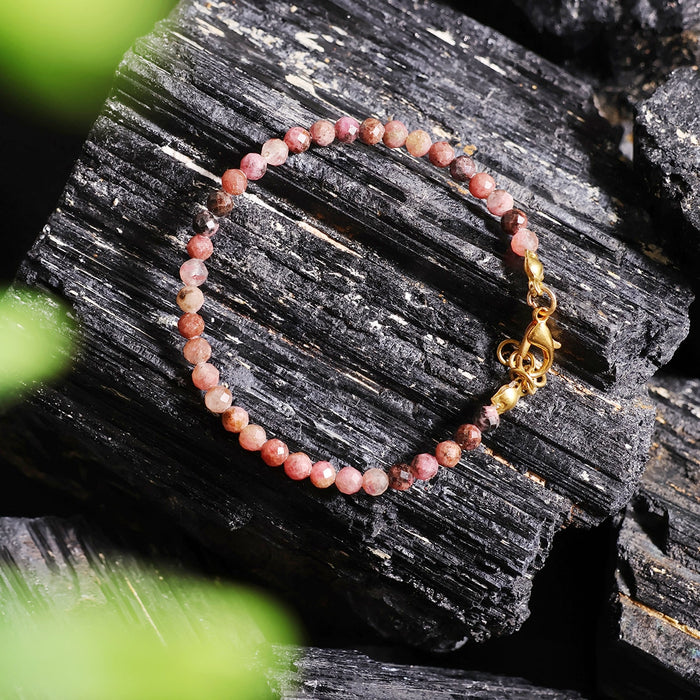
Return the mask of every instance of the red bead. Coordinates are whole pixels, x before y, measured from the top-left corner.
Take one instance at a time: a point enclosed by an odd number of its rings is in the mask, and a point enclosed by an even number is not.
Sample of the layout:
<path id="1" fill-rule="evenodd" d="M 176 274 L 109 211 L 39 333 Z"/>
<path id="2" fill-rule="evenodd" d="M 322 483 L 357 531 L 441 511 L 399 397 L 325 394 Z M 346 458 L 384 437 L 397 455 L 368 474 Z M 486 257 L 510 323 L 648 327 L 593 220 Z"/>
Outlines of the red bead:
<path id="1" fill-rule="evenodd" d="M 330 145 L 335 139 L 335 128 L 334 124 L 327 120 L 318 120 L 310 127 L 310 137 L 312 142 L 317 145 L 323 147 Z"/>
<path id="2" fill-rule="evenodd" d="M 220 375 L 219 370 L 208 362 L 200 362 L 194 368 L 192 374 L 192 380 L 195 387 L 201 390 L 206 391 L 210 389 L 218 384 Z"/>
<path id="3" fill-rule="evenodd" d="M 468 182 L 476 173 L 476 166 L 473 160 L 464 154 L 455 158 L 450 164 L 450 174 L 453 179 L 459 182 Z"/>
<path id="4" fill-rule="evenodd" d="M 413 156 L 418 157 L 424 156 L 429 152 L 432 145 L 432 140 L 430 135 L 424 130 L 414 130 L 408 134 L 405 143 L 406 150 Z"/>
<path id="5" fill-rule="evenodd" d="M 454 435 L 454 441 L 460 448 L 466 451 L 470 451 L 476 449 L 481 443 L 481 430 L 475 424 L 463 424 L 458 427 Z"/>
<path id="6" fill-rule="evenodd" d="M 392 120 L 386 123 L 383 138 L 383 143 L 390 148 L 397 148 L 403 146 L 405 143 L 408 135 L 408 131 L 405 125 L 400 121 L 396 120 Z"/>
<path id="7" fill-rule="evenodd" d="M 259 451 L 266 441 L 266 432 L 262 426 L 255 424 L 248 424 L 239 432 L 239 443 L 242 448 L 248 451 Z"/>
<path id="8" fill-rule="evenodd" d="M 263 156 L 257 153 L 247 153 L 241 160 L 240 165 L 240 169 L 246 176 L 249 181 L 256 181 L 262 178 L 266 172 L 268 163 Z"/>
<path id="9" fill-rule="evenodd" d="M 500 189 L 496 189 L 487 198 L 486 203 L 488 211 L 495 216 L 501 216 L 513 208 L 513 198 L 507 191 Z"/>
<path id="10" fill-rule="evenodd" d="M 225 171 L 222 177 L 222 189 L 229 194 L 234 195 L 239 195 L 246 191 L 248 179 L 245 173 L 239 169 L 230 169 Z"/>
<path id="11" fill-rule="evenodd" d="M 327 488 L 335 482 L 336 476 L 336 471 L 333 465 L 327 461 L 319 461 L 314 463 L 309 477 L 312 484 L 318 488 Z"/>
<path id="12" fill-rule="evenodd" d="M 199 287 L 193 286 L 185 286 L 179 290 L 176 299 L 177 304 L 183 312 L 195 313 L 201 309 L 204 301 L 204 296 Z"/>
<path id="13" fill-rule="evenodd" d="M 373 496 L 378 496 L 385 492 L 389 485 L 389 480 L 385 471 L 378 468 L 372 468 L 363 473 L 363 483 L 362 487 L 367 494 Z"/>
<path id="14" fill-rule="evenodd" d="M 527 226 L 528 218 L 526 214 L 521 209 L 513 208 L 502 215 L 501 220 L 501 227 L 504 232 L 510 235 L 514 235 L 518 230 Z"/>
<path id="15" fill-rule="evenodd" d="M 380 142 L 383 137 L 385 129 L 381 121 L 375 118 L 366 118 L 360 126 L 359 137 L 360 141 L 368 145 L 374 145 Z"/>
<path id="16" fill-rule="evenodd" d="M 249 413 L 239 406 L 231 406 L 224 411 L 222 415 L 222 425 L 226 431 L 234 433 L 240 433 L 249 423 Z"/>
<path id="17" fill-rule="evenodd" d="M 355 119 L 345 115 L 336 121 L 335 128 L 336 138 L 343 143 L 351 143 L 355 141 L 360 131 L 360 123 Z"/>
<path id="18" fill-rule="evenodd" d="M 206 362 L 210 359 L 212 351 L 210 344 L 204 338 L 196 337 L 188 340 L 183 349 L 183 354 L 186 360 L 191 364 L 195 365 Z"/>
<path id="19" fill-rule="evenodd" d="M 462 449 L 455 441 L 448 440 L 439 443 L 435 449 L 435 456 L 440 466 L 451 468 L 455 466 L 460 461 Z"/>
<path id="20" fill-rule="evenodd" d="M 495 406 L 491 404 L 481 407 L 476 413 L 474 417 L 473 423 L 482 433 L 494 430 L 500 425 L 500 416 Z"/>
<path id="21" fill-rule="evenodd" d="M 389 468 L 388 473 L 389 487 L 395 490 L 403 491 L 408 489 L 413 485 L 415 478 L 408 464 L 404 463 L 396 463 Z"/>
<path id="22" fill-rule="evenodd" d="M 296 452 L 288 456 L 284 463 L 284 470 L 288 477 L 294 480 L 302 480 L 308 477 L 312 470 L 312 461 L 306 453 L 302 452 Z"/>
<path id="23" fill-rule="evenodd" d="M 454 159 L 454 149 L 447 141 L 439 141 L 432 144 L 428 153 L 428 156 L 431 163 L 437 167 L 448 167 Z"/>
<path id="24" fill-rule="evenodd" d="M 290 153 L 296 154 L 304 152 L 309 148 L 311 141 L 311 135 L 306 129 L 297 126 L 289 129 L 285 135 L 284 140 L 289 149 Z"/>
<path id="25" fill-rule="evenodd" d="M 288 146 L 282 139 L 276 138 L 272 138 L 265 142 L 261 150 L 261 155 L 267 163 L 268 165 L 277 166 L 284 164 L 288 158 L 289 150 Z"/>
<path id="26" fill-rule="evenodd" d="M 437 472 L 439 468 L 439 465 L 434 455 L 427 453 L 420 453 L 413 458 L 410 467 L 411 471 L 416 479 L 425 481 L 431 479 Z"/>
<path id="27" fill-rule="evenodd" d="M 211 240 L 207 235 L 197 234 L 190 239 L 187 245 L 186 249 L 191 258 L 205 260 L 209 258 L 213 251 L 213 244 Z"/>
<path id="28" fill-rule="evenodd" d="M 340 492 L 349 495 L 357 492 L 362 488 L 363 480 L 362 473 L 353 467 L 347 466 L 339 470 L 336 476 L 335 484 Z"/>
<path id="29" fill-rule="evenodd" d="M 474 174 L 470 181 L 469 188 L 470 193 L 475 197 L 481 199 L 486 199 L 495 189 L 495 181 L 493 177 L 483 172 L 479 172 Z"/>
<path id="30" fill-rule="evenodd" d="M 178 322 L 178 330 L 182 337 L 189 339 L 199 336 L 204 331 L 205 325 L 203 318 L 199 314 L 193 313 L 185 313 L 180 318 Z"/>
<path id="31" fill-rule="evenodd" d="M 532 231 L 526 228 L 520 228 L 513 236 L 511 239 L 511 248 L 516 255 L 524 257 L 528 250 L 534 252 L 537 250 L 539 243 L 537 235 Z"/>
<path id="32" fill-rule="evenodd" d="M 260 451 L 262 460 L 269 466 L 277 467 L 284 464 L 289 455 L 289 451 L 287 445 L 282 441 L 276 438 L 265 441 Z"/>

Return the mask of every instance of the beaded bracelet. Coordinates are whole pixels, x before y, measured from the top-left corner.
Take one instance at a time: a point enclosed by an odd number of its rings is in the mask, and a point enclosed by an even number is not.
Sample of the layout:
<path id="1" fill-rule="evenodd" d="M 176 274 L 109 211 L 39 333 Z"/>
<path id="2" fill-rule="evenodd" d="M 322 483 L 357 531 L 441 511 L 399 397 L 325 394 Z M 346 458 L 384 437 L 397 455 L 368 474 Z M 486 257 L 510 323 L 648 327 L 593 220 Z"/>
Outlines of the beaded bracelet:
<path id="1" fill-rule="evenodd" d="M 318 120 L 307 130 L 299 126 L 289 129 L 283 139 L 273 138 L 265 142 L 260 153 L 248 153 L 241 160 L 239 168 L 226 170 L 221 177 L 221 189 L 210 194 L 206 206 L 194 214 L 193 227 L 195 233 L 186 245 L 190 258 L 180 267 L 180 276 L 185 286 L 177 293 L 177 304 L 184 313 L 178 321 L 179 332 L 187 341 L 183 350 L 184 358 L 193 366 L 192 383 L 204 393 L 204 402 L 210 412 L 221 415 L 223 426 L 227 431 L 238 434 L 240 447 L 249 451 L 259 451 L 262 459 L 269 466 L 283 466 L 285 473 L 293 480 L 309 479 L 315 487 L 326 488 L 334 484 L 341 493 L 350 494 L 363 490 L 369 495 L 378 496 L 388 489 L 407 490 L 417 480 L 430 480 L 440 467 L 453 467 L 459 462 L 462 452 L 476 449 L 481 443 L 482 433 L 497 428 L 501 414 L 513 408 L 521 397 L 532 394 L 545 385 L 558 343 L 552 337 L 547 321 L 556 308 L 556 296 L 543 282 L 543 267 L 535 252 L 538 246 L 537 236 L 526 227 L 528 218 L 522 210 L 514 207 L 513 197 L 503 189 L 497 189 L 492 175 L 478 171 L 472 159 L 466 155 L 454 156 L 454 148 L 446 141 L 433 142 L 429 134 L 422 130 L 409 131 L 401 121 L 393 120 L 385 124 L 374 118 L 365 119 L 361 124 L 352 117 L 343 116 L 334 124 L 326 120 Z M 205 324 L 198 312 L 205 301 L 200 287 L 209 277 L 205 262 L 213 252 L 212 236 L 219 230 L 218 218 L 229 214 L 234 206 L 234 197 L 245 192 L 249 181 L 260 180 L 269 166 L 281 166 L 293 154 L 305 152 L 312 145 L 327 147 L 336 139 L 344 144 L 358 140 L 367 145 L 382 143 L 389 148 L 405 147 L 413 157 L 427 156 L 432 164 L 440 168 L 447 168 L 455 181 L 468 184 L 469 191 L 474 197 L 484 200 L 489 213 L 500 218 L 502 230 L 511 237 L 509 245 L 515 254 L 524 258 L 524 267 L 528 280 L 527 303 L 533 308 L 532 319 L 522 340 L 506 339 L 497 348 L 498 360 L 509 369 L 509 382 L 501 386 L 488 404 L 478 410 L 472 422 L 460 425 L 451 439 L 440 442 L 433 453 L 416 454 L 410 463 L 398 462 L 387 469 L 371 468 L 363 473 L 349 465 L 338 470 L 327 460 L 313 461 L 304 451 L 290 453 L 287 445 L 278 438 L 268 439 L 264 427 L 249 422 L 249 414 L 244 408 L 232 405 L 234 396 L 226 384 L 220 384 L 219 370 L 210 363 L 211 346 L 202 336 Z"/>

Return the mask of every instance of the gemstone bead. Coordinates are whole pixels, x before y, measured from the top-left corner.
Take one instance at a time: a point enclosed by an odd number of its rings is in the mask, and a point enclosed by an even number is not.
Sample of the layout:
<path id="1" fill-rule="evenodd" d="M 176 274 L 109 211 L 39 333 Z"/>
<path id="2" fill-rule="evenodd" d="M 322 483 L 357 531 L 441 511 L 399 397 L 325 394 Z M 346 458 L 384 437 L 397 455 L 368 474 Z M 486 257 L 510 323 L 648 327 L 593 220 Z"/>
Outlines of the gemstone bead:
<path id="1" fill-rule="evenodd" d="M 476 166 L 473 160 L 469 157 L 465 155 L 460 155 L 453 160 L 450 164 L 450 174 L 453 179 L 459 182 L 468 182 L 476 173 Z"/>
<path id="2" fill-rule="evenodd" d="M 343 143 L 351 143 L 355 141 L 358 136 L 360 129 L 360 123 L 355 119 L 348 116 L 344 116 L 336 121 L 335 128 L 336 138 Z"/>
<path id="3" fill-rule="evenodd" d="M 222 425 L 226 431 L 234 433 L 240 433 L 249 423 L 249 415 L 246 410 L 239 406 L 231 406 L 222 413 Z"/>
<path id="4" fill-rule="evenodd" d="M 418 129 L 411 132 L 408 135 L 405 142 L 405 147 L 409 154 L 416 157 L 422 157 L 428 153 L 432 145 L 432 138 L 426 131 Z"/>
<path id="5" fill-rule="evenodd" d="M 310 127 L 310 133 L 311 141 L 316 145 L 324 147 L 330 145 L 335 139 L 335 127 L 333 123 L 327 120 L 318 120 Z"/>
<path id="6" fill-rule="evenodd" d="M 367 494 L 373 496 L 378 496 L 385 492 L 389 485 L 389 480 L 385 471 L 378 468 L 371 468 L 363 473 L 363 482 L 362 487 Z"/>
<path id="7" fill-rule="evenodd" d="M 204 319 L 198 313 L 186 313 L 182 315 L 178 321 L 178 329 L 181 336 L 185 338 L 190 339 L 201 335 L 205 327 Z"/>
<path id="8" fill-rule="evenodd" d="M 210 236 L 214 235 L 219 230 L 219 224 L 217 219 L 208 209 L 201 209 L 194 215 L 192 227 L 195 233 Z"/>
<path id="9" fill-rule="evenodd" d="M 455 158 L 454 153 L 454 148 L 447 141 L 439 141 L 432 144 L 429 150 L 428 155 L 430 162 L 437 167 L 448 167 Z"/>
<path id="10" fill-rule="evenodd" d="M 388 480 L 390 488 L 401 491 L 407 490 L 413 485 L 415 478 L 408 464 L 404 463 L 396 463 L 389 468 L 388 473 Z"/>
<path id="11" fill-rule="evenodd" d="M 454 435 L 454 442 L 462 449 L 466 451 L 471 451 L 477 448 L 481 443 L 481 432 L 480 428 L 473 424 L 463 424 L 458 427 Z"/>
<path id="12" fill-rule="evenodd" d="M 207 207 L 211 213 L 217 216 L 223 216 L 228 214 L 232 211 L 234 204 L 232 196 L 223 190 L 218 190 L 211 193 L 207 200 Z"/>
<path id="13" fill-rule="evenodd" d="M 222 189 L 229 194 L 234 195 L 240 195 L 247 189 L 248 179 L 245 173 L 239 169 L 227 169 L 222 176 Z"/>
<path id="14" fill-rule="evenodd" d="M 335 482 L 336 478 L 336 471 L 333 465 L 327 461 L 318 461 L 312 465 L 311 472 L 309 476 L 311 483 L 318 488 L 327 488 Z"/>
<path id="15" fill-rule="evenodd" d="M 260 451 L 266 440 L 266 433 L 263 427 L 256 424 L 248 424 L 239 432 L 239 443 L 242 448 L 248 451 Z"/>
<path id="16" fill-rule="evenodd" d="M 486 205 L 489 212 L 495 216 L 501 216 L 513 208 L 513 197 L 506 191 L 502 189 L 496 189 L 490 194 L 486 200 Z"/>
<path id="17" fill-rule="evenodd" d="M 194 368 L 192 374 L 192 379 L 194 386 L 201 390 L 206 391 L 217 385 L 219 381 L 220 374 L 218 369 L 208 362 L 200 362 Z"/>
<path id="18" fill-rule="evenodd" d="M 276 438 L 266 440 L 260 451 L 262 460 L 269 466 L 277 467 L 283 465 L 289 454 L 288 446 L 282 441 Z"/>
<path id="19" fill-rule="evenodd" d="M 513 208 L 504 213 L 501 218 L 501 227 L 504 232 L 510 235 L 514 235 L 518 230 L 527 226 L 528 218 L 526 214 L 521 209 Z"/>
<path id="20" fill-rule="evenodd" d="M 435 449 L 435 456 L 440 466 L 451 468 L 455 466 L 460 461 L 462 449 L 455 441 L 448 440 L 439 443 Z"/>
<path id="21" fill-rule="evenodd" d="M 416 479 L 425 481 L 431 479 L 437 473 L 439 466 L 438 462 L 434 455 L 427 453 L 420 453 L 415 456 L 412 461 L 410 467 L 411 471 Z"/>
<path id="22" fill-rule="evenodd" d="M 205 260 L 209 258 L 213 252 L 213 244 L 211 240 L 207 235 L 197 234 L 190 239 L 187 245 L 186 249 L 191 258 Z"/>
<path id="23" fill-rule="evenodd" d="M 205 282 L 208 276 L 208 271 L 205 264 L 200 260 L 192 258 L 183 263 L 180 269 L 180 277 L 183 283 L 187 286 L 199 286 Z"/>
<path id="24" fill-rule="evenodd" d="M 362 473 L 352 466 L 345 466 L 337 472 L 335 482 L 336 486 L 341 493 L 348 494 L 353 494 L 357 492 L 362 488 L 363 482 Z"/>
<path id="25" fill-rule="evenodd" d="M 495 189 L 495 181 L 493 177 L 483 172 L 478 172 L 470 178 L 469 191 L 475 197 L 481 199 L 486 199 Z"/>
<path id="26" fill-rule="evenodd" d="M 537 235 L 532 231 L 526 228 L 520 228 L 513 236 L 511 239 L 511 248 L 516 255 L 523 257 L 525 256 L 527 250 L 534 252 L 537 250 L 539 243 Z"/>
<path id="27" fill-rule="evenodd" d="M 289 156 L 289 149 L 287 145 L 282 139 L 277 138 L 273 138 L 266 141 L 263 145 L 261 151 L 261 155 L 268 164 L 268 165 L 277 166 L 284 164 Z"/>
<path id="28" fill-rule="evenodd" d="M 196 286 L 185 286 L 179 290 L 176 299 L 177 304 L 183 312 L 195 313 L 202 307 L 204 300 L 204 296 L 200 288 Z"/>
<path id="29" fill-rule="evenodd" d="M 366 118 L 360 126 L 359 137 L 360 141 L 368 145 L 374 145 L 378 143 L 382 140 L 385 131 L 383 123 L 375 118 Z"/>
<path id="30" fill-rule="evenodd" d="M 289 455 L 284 462 L 284 470 L 287 476 L 294 480 L 302 480 L 306 478 L 310 475 L 312 468 L 312 461 L 306 453 L 302 452 L 297 452 Z"/>
<path id="31" fill-rule="evenodd" d="M 228 388 L 218 385 L 208 390 L 205 395 L 205 404 L 208 410 L 214 413 L 219 414 L 223 413 L 226 409 L 230 407 L 232 403 L 232 394 Z"/>
<path id="32" fill-rule="evenodd" d="M 408 135 L 408 131 L 405 125 L 400 121 L 396 120 L 392 120 L 386 123 L 383 138 L 383 143 L 390 148 L 398 148 L 404 145 Z"/>
<path id="33" fill-rule="evenodd" d="M 210 359 L 212 351 L 208 341 L 200 337 L 196 337 L 188 340 L 183 349 L 183 354 L 186 360 L 191 364 L 195 365 L 206 362 Z"/>
<path id="34" fill-rule="evenodd" d="M 494 430 L 500 425 L 500 417 L 496 407 L 491 404 L 480 407 L 475 414 L 473 421 L 473 423 L 482 433 Z"/>
<path id="35" fill-rule="evenodd" d="M 296 154 L 304 152 L 309 148 L 311 141 L 310 133 L 302 127 L 297 126 L 289 129 L 286 133 L 284 139 L 290 153 Z"/>
<path id="36" fill-rule="evenodd" d="M 240 165 L 240 169 L 246 176 L 249 181 L 255 181 L 261 179 L 266 172 L 268 163 L 264 157 L 257 153 L 247 153 L 241 160 Z"/>

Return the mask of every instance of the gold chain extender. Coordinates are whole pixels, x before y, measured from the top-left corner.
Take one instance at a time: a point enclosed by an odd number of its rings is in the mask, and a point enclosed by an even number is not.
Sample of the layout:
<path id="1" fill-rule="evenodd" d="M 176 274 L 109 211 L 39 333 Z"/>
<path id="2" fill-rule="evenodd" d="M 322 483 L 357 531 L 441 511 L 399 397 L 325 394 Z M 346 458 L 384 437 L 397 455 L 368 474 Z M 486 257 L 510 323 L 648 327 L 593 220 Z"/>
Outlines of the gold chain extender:
<path id="1" fill-rule="evenodd" d="M 527 328 L 522 340 L 508 339 L 499 344 L 497 351 L 499 361 L 509 369 L 510 382 L 502 386 L 491 398 L 491 402 L 500 414 L 512 409 L 523 396 L 533 394 L 547 383 L 547 373 L 552 366 L 555 350 L 560 348 L 561 344 L 553 339 L 547 322 L 552 313 L 556 310 L 557 302 L 554 293 L 543 284 L 544 274 L 543 266 L 537 255 L 531 251 L 526 251 L 524 266 L 528 279 L 527 304 L 533 308 L 532 321 Z M 543 306 L 537 302 L 547 297 L 549 303 Z"/>

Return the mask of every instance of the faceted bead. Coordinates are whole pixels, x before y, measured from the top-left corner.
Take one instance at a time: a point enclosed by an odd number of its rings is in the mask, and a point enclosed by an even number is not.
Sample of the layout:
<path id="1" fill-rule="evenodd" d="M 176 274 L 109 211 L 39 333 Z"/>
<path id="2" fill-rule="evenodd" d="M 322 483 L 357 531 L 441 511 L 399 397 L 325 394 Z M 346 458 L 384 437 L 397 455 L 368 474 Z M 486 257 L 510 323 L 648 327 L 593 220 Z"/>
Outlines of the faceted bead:
<path id="1" fill-rule="evenodd" d="M 473 423 L 482 433 L 494 430 L 500 425 L 500 416 L 495 406 L 491 404 L 481 407 L 475 414 Z"/>
<path id="2" fill-rule="evenodd" d="M 208 276 L 208 272 L 205 264 L 200 260 L 192 258 L 183 263 L 180 269 L 180 278 L 186 286 L 199 286 L 205 282 Z"/>
<path id="3" fill-rule="evenodd" d="M 248 451 L 256 451 L 260 450 L 267 440 L 265 431 L 262 426 L 255 424 L 248 424 L 239 432 L 239 443 L 242 448 Z"/>
<path id="4" fill-rule="evenodd" d="M 526 228 L 520 228 L 513 236 L 511 239 L 511 247 L 514 253 L 519 256 L 524 257 L 527 250 L 534 252 L 537 250 L 539 242 L 536 234 L 532 231 Z"/>
<path id="5" fill-rule="evenodd" d="M 282 139 L 277 138 L 273 138 L 266 141 L 263 145 L 261 151 L 261 155 L 269 165 L 278 166 L 285 163 L 289 154 L 289 149 L 287 145 Z"/>
<path id="6" fill-rule="evenodd" d="M 362 473 L 352 466 L 345 466 L 337 472 L 335 482 L 336 486 L 341 493 L 348 494 L 353 494 L 357 492 L 362 488 L 363 482 Z"/>
<path id="7" fill-rule="evenodd" d="M 204 398 L 207 409 L 213 413 L 220 414 L 232 405 L 232 393 L 225 387 L 220 385 L 212 388 L 207 391 Z"/>
<path id="8" fill-rule="evenodd" d="M 257 153 L 247 153 L 241 160 L 240 165 L 240 169 L 246 176 L 249 181 L 255 181 L 261 179 L 266 172 L 268 163 L 264 157 Z"/>
<path id="9" fill-rule="evenodd" d="M 486 205 L 489 212 L 495 216 L 501 216 L 513 208 L 513 197 L 506 191 L 502 189 L 496 189 L 490 194 L 486 200 Z"/>
<path id="10" fill-rule="evenodd" d="M 410 467 L 411 471 L 416 479 L 425 481 L 431 479 L 437 473 L 439 466 L 438 462 L 434 455 L 427 453 L 420 453 L 413 458 Z"/>
<path id="11" fill-rule="evenodd" d="M 294 480 L 302 480 L 306 478 L 310 475 L 312 468 L 312 461 L 306 453 L 302 452 L 297 452 L 289 455 L 284 462 L 284 470 L 287 476 Z"/>
<path id="12" fill-rule="evenodd" d="M 396 463 L 389 468 L 388 475 L 389 487 L 395 490 L 403 491 L 408 489 L 413 485 L 415 478 L 408 464 L 404 463 Z"/>
<path id="13" fill-rule="evenodd" d="M 311 137 L 308 131 L 301 127 L 297 126 L 289 129 L 286 133 L 284 139 L 290 153 L 296 154 L 304 152 L 309 148 L 311 141 Z"/>
<path id="14" fill-rule="evenodd" d="M 222 189 L 229 194 L 234 195 L 240 195 L 247 189 L 248 179 L 245 173 L 239 169 L 227 169 L 222 176 Z"/>
<path id="15" fill-rule="evenodd" d="M 191 258 L 205 260 L 209 258 L 213 251 L 213 244 L 211 240 L 207 235 L 197 234 L 190 239 L 187 245 L 186 249 Z"/>
<path id="16" fill-rule="evenodd" d="M 473 160 L 464 154 L 455 158 L 450 165 L 450 174 L 453 179 L 459 182 L 468 182 L 476 173 L 476 166 Z"/>
<path id="17" fill-rule="evenodd" d="M 181 336 L 185 338 L 190 339 L 201 335 L 205 327 L 204 319 L 198 313 L 186 313 L 182 315 L 178 321 L 178 329 Z"/>
<path id="18" fill-rule="evenodd" d="M 355 141 L 360 131 L 360 123 L 355 119 L 348 116 L 344 116 L 336 121 L 335 128 L 336 138 L 343 143 L 351 143 Z"/>
<path id="19" fill-rule="evenodd" d="M 218 369 L 208 362 L 202 362 L 195 366 L 192 373 L 192 379 L 194 386 L 201 390 L 206 391 L 217 385 L 219 381 L 220 374 Z"/>
<path id="20" fill-rule="evenodd" d="M 177 304 L 183 312 L 192 313 L 199 311 L 203 304 L 204 300 L 204 296 L 200 288 L 195 286 L 185 286 L 179 290 L 176 299 Z"/>
<path id="21" fill-rule="evenodd" d="M 200 337 L 196 337 L 188 340 L 183 349 L 183 354 L 186 360 L 191 364 L 195 365 L 206 362 L 210 359 L 212 351 L 208 341 Z"/>
<path id="22" fill-rule="evenodd" d="M 249 423 L 249 415 L 246 410 L 239 406 L 232 406 L 225 410 L 222 415 L 222 423 L 225 430 L 234 433 L 240 433 Z"/>
<path id="23" fill-rule="evenodd" d="M 431 163 L 437 167 L 448 167 L 454 159 L 454 148 L 447 141 L 439 141 L 432 144 L 428 153 L 428 156 Z"/>
<path id="24" fill-rule="evenodd" d="M 233 210 L 234 203 L 232 196 L 223 190 L 218 190 L 211 193 L 207 200 L 207 207 L 211 213 L 217 216 L 223 216 L 228 214 Z"/>
<path id="25" fill-rule="evenodd" d="M 210 236 L 214 235 L 219 230 L 219 224 L 216 217 L 207 209 L 201 209 L 193 216 L 193 224 L 192 226 L 195 233 Z"/>
<path id="26" fill-rule="evenodd" d="M 454 441 L 460 448 L 466 451 L 470 451 L 476 449 L 481 443 L 481 432 L 480 428 L 473 424 L 463 424 L 458 427 L 454 435 Z"/>
<path id="27" fill-rule="evenodd" d="M 360 126 L 359 137 L 360 141 L 368 145 L 374 145 L 378 143 L 382 140 L 385 131 L 383 123 L 375 118 L 366 118 Z"/>
<path id="28" fill-rule="evenodd" d="M 504 232 L 510 235 L 514 235 L 518 230 L 527 226 L 528 218 L 526 214 L 521 209 L 513 208 L 503 214 L 501 218 L 501 227 Z"/>
<path id="29" fill-rule="evenodd" d="M 408 131 L 405 125 L 400 121 L 396 120 L 392 120 L 386 123 L 383 138 L 383 143 L 390 148 L 398 148 L 404 145 L 408 135 Z"/>
<path id="30" fill-rule="evenodd" d="M 318 488 L 327 488 L 335 482 L 336 478 L 336 471 L 333 465 L 327 461 L 318 461 L 312 465 L 311 472 L 309 476 L 311 483 Z"/>
<path id="31" fill-rule="evenodd" d="M 289 454 L 288 446 L 282 441 L 276 438 L 266 440 L 260 451 L 262 460 L 269 466 L 277 467 L 283 465 Z"/>
<path id="32" fill-rule="evenodd" d="M 372 468 L 363 473 L 363 482 L 362 487 L 368 495 L 374 496 L 378 496 L 385 492 L 389 485 L 389 478 L 384 470 L 377 468 Z"/>
<path id="33" fill-rule="evenodd" d="M 450 468 L 455 466 L 460 461 L 462 449 L 455 441 L 448 440 L 439 443 L 435 449 L 435 456 L 439 465 Z"/>
<path id="34" fill-rule="evenodd" d="M 409 133 L 406 139 L 405 146 L 408 152 L 415 157 L 422 157 L 428 153 L 432 145 L 432 138 L 426 131 L 418 129 Z"/>
<path id="35" fill-rule="evenodd" d="M 469 186 L 470 193 L 475 197 L 481 199 L 486 199 L 495 189 L 495 181 L 493 177 L 483 172 L 478 172 L 472 176 Z"/>
<path id="36" fill-rule="evenodd" d="M 310 127 L 310 136 L 313 143 L 323 147 L 330 145 L 335 139 L 335 127 L 333 123 L 327 120 L 318 120 Z"/>

